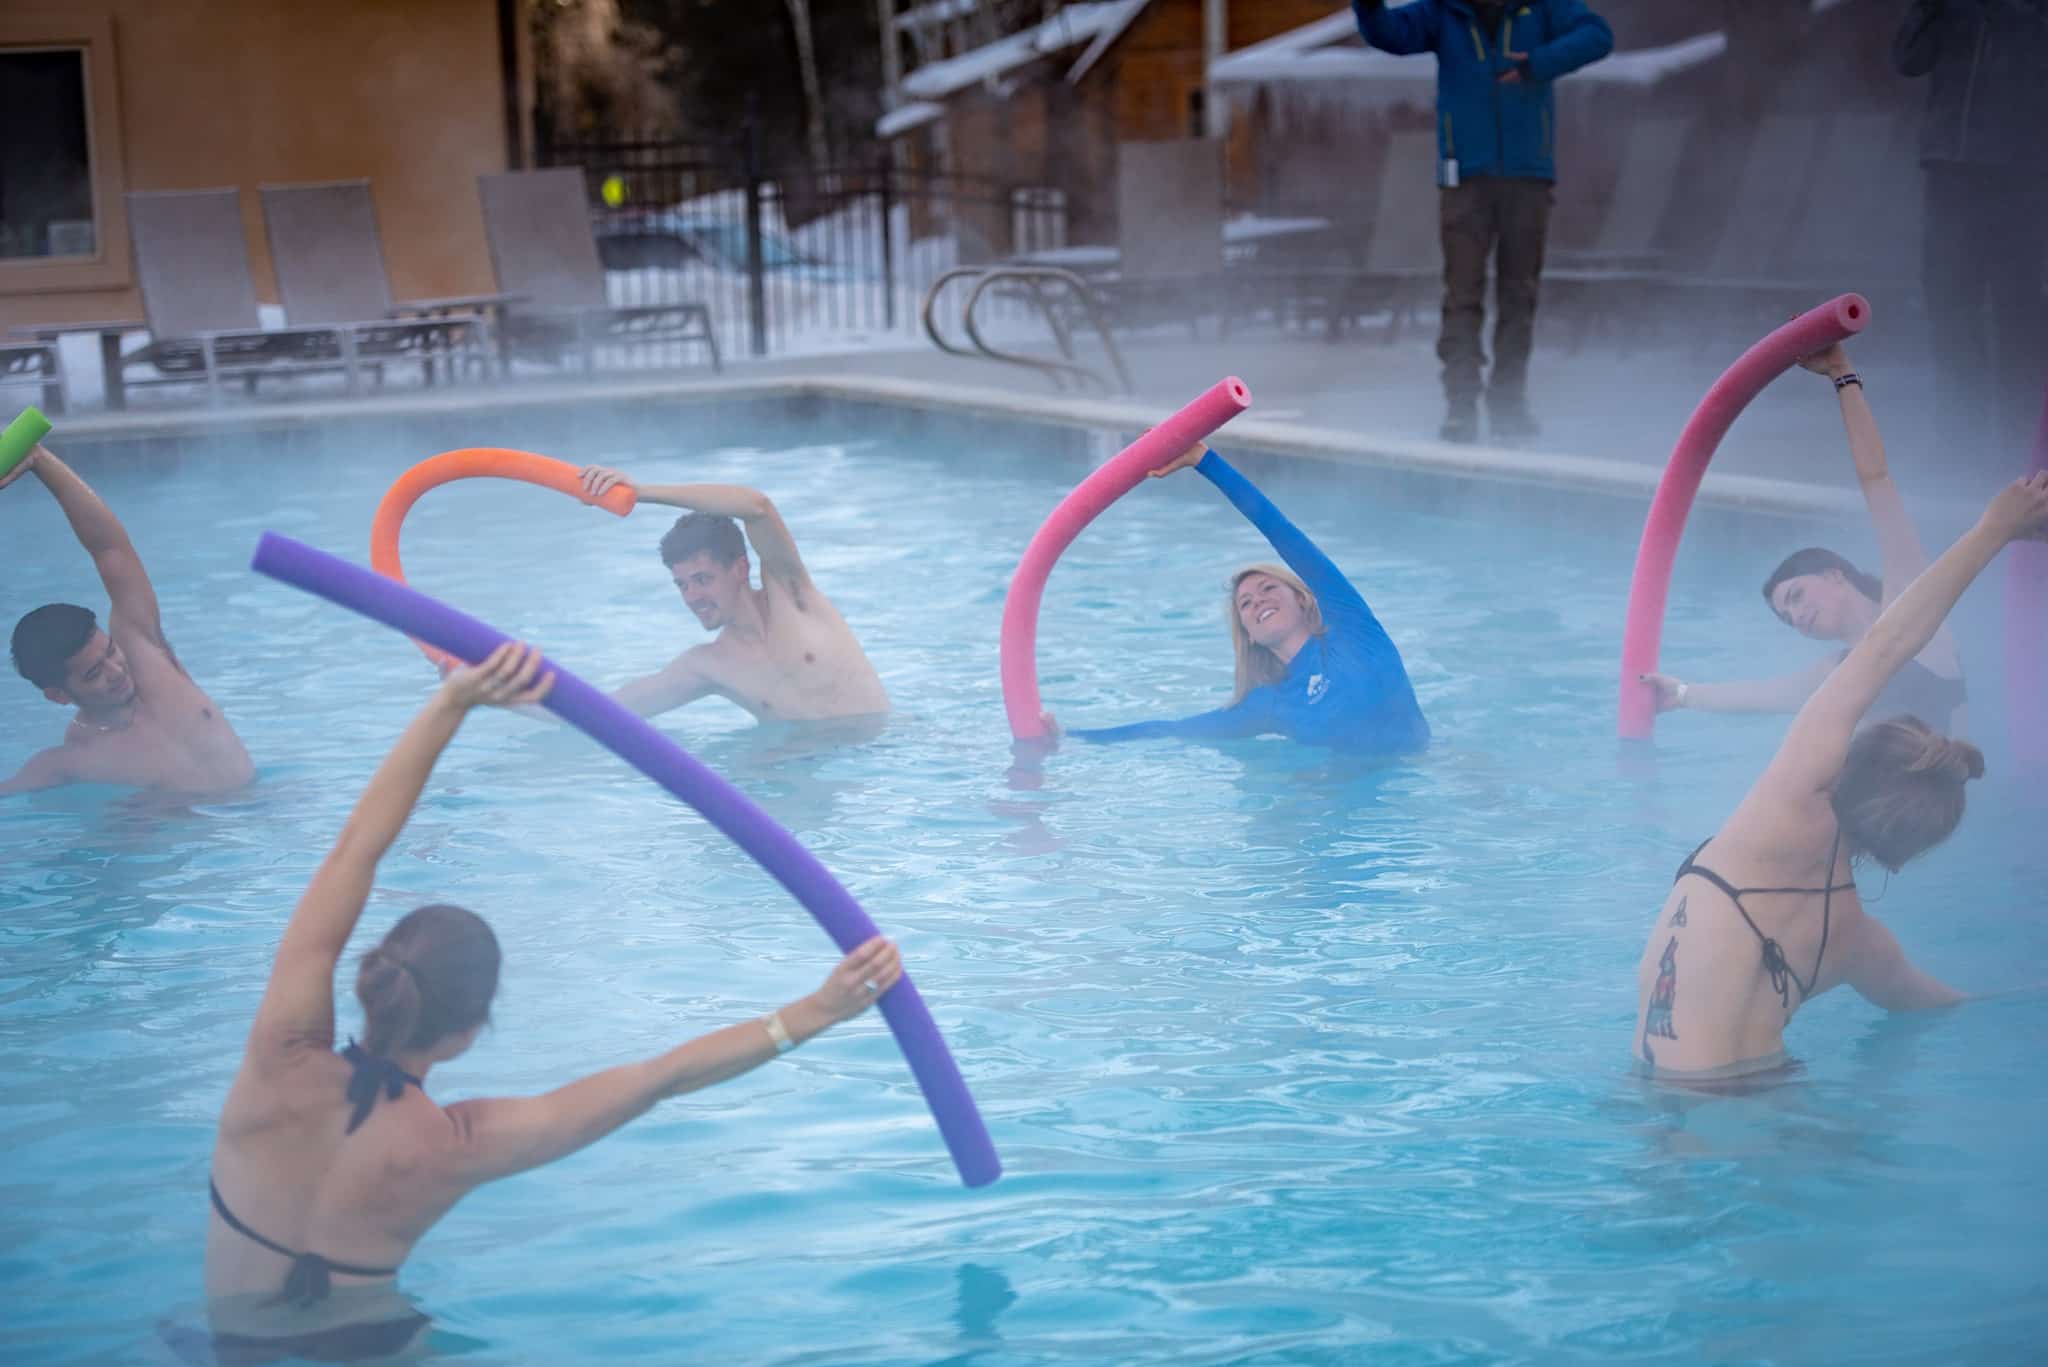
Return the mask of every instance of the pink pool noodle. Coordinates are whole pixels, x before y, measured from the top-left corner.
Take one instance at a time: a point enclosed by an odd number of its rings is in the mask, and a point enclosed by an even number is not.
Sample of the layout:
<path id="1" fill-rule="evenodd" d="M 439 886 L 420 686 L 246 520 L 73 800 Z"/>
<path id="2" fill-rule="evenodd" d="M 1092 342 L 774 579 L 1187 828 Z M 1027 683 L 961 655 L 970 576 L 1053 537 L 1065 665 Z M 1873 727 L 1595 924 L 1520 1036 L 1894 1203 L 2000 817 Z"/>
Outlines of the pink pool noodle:
<path id="1" fill-rule="evenodd" d="M 2048 774 L 2048 542 L 2018 541 L 2009 547 L 2005 602 L 2008 713 L 2013 749 L 2021 773 L 2029 775 Z M 2035 436 L 2030 472 L 2048 471 L 2048 385 L 2044 385 L 2042 417 Z"/>
<path id="2" fill-rule="evenodd" d="M 1012 579 L 1004 605 L 1000 642 L 1000 670 L 1006 710 L 1013 736 L 1022 741 L 1044 736 L 1036 666 L 1036 628 L 1043 590 L 1056 560 L 1087 524 L 1154 470 L 1201 441 L 1250 406 L 1250 393 L 1240 378 L 1226 377 L 1090 474 L 1054 509 L 1031 540 Z"/>
<path id="3" fill-rule="evenodd" d="M 1656 491 L 1640 543 L 1630 591 L 1619 689 L 1619 735 L 1634 739 L 1649 738 L 1654 727 L 1655 699 L 1653 688 L 1638 681 L 1638 675 L 1657 671 L 1669 581 L 1687 516 L 1700 483 L 1719 442 L 1742 410 L 1773 380 L 1798 360 L 1861 331 L 1869 319 L 1869 305 L 1859 294 L 1844 294 L 1788 322 L 1753 345 L 1712 385 L 1682 431 Z"/>

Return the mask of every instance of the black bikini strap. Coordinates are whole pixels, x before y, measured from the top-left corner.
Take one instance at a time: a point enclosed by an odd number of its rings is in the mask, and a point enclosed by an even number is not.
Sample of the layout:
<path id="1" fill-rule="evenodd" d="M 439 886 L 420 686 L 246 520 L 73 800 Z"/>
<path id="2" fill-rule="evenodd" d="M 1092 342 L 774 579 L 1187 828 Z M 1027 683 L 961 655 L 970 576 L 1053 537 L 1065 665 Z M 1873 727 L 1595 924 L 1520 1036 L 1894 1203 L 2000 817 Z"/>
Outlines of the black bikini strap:
<path id="1" fill-rule="evenodd" d="M 1694 862 L 1698 854 L 1703 851 L 1713 838 L 1711 836 L 1699 843 L 1686 858 L 1674 876 L 1673 883 L 1677 882 L 1690 872 L 1698 872 L 1711 877 L 1718 883 L 1718 877 L 1711 875 L 1709 871 L 1699 868 Z"/>
<path id="2" fill-rule="evenodd" d="M 406 1085 L 422 1086 L 421 1079 L 404 1071 L 387 1058 L 370 1053 L 351 1039 L 341 1056 L 351 1064 L 353 1070 L 345 1094 L 353 1109 L 345 1133 L 353 1133 L 364 1121 L 377 1101 L 380 1091 L 386 1099 L 395 1100 L 401 1095 Z"/>
<path id="3" fill-rule="evenodd" d="M 1725 894 L 1762 944 L 1763 963 L 1772 985 L 1780 994 L 1782 1007 L 1790 1011 L 1790 986 L 1798 986 L 1803 1002 L 1811 997 L 1824 959 L 1830 927 L 1832 893 L 1838 890 L 1851 890 L 1856 886 L 1853 877 L 1845 884 L 1832 883 L 1835 864 L 1838 858 L 1842 836 L 1839 826 L 1831 848 L 1826 877 L 1829 881 L 1823 888 L 1736 888 L 1714 870 L 1694 863 L 1694 858 L 1712 840 L 1702 842 L 1679 869 L 1678 878 L 1691 874 L 1705 879 Z M 1823 896 L 1823 928 L 1815 963 L 1810 979 L 1802 981 L 1784 957 L 1782 946 L 1760 929 L 1743 904 L 1742 897 L 1747 894 L 1796 893 L 1811 894 L 1819 891 Z"/>
<path id="4" fill-rule="evenodd" d="M 1735 904 L 1763 942 L 1765 967 L 1781 997 L 1781 1003 L 1789 1012 L 1790 1006 L 1787 980 L 1799 987 L 1802 1003 L 1812 997 L 1824 961 L 1830 929 L 1832 893 L 1837 890 L 1851 889 L 1855 886 L 1853 878 L 1846 884 L 1838 885 L 1831 882 L 1823 890 L 1823 927 L 1814 965 L 1808 978 L 1803 982 L 1785 959 L 1782 948 L 1774 939 L 1762 935 L 1739 902 Z M 1831 847 L 1826 877 L 1831 880 L 1839 853 L 1842 836 L 1839 827 Z"/>
<path id="5" fill-rule="evenodd" d="M 1853 874 L 1845 885 L 1837 885 L 1832 882 L 1835 865 L 1839 857 L 1842 833 L 1838 825 L 1837 833 L 1831 846 L 1828 870 L 1825 876 L 1829 881 L 1823 900 L 1823 927 L 1819 947 L 1809 983 L 1802 986 L 1802 1001 L 1811 995 L 1813 985 L 1817 985 L 1827 946 L 1829 931 L 1832 894 L 1838 889 L 1853 890 L 1855 886 Z"/>
<path id="6" fill-rule="evenodd" d="M 230 1229 L 264 1248 L 287 1258 L 297 1259 L 300 1254 L 268 1238 L 240 1220 L 225 1203 L 215 1182 L 209 1178 L 210 1199 L 213 1207 Z"/>
<path id="7" fill-rule="evenodd" d="M 209 1193 L 212 1206 L 230 1229 L 269 1251 L 291 1260 L 292 1265 L 276 1300 L 304 1306 L 324 1298 L 331 1290 L 331 1272 L 363 1277 L 387 1277 L 396 1275 L 397 1268 L 374 1267 L 338 1262 L 313 1253 L 299 1253 L 265 1236 L 239 1219 L 226 1204 L 215 1182 L 209 1178 Z"/>

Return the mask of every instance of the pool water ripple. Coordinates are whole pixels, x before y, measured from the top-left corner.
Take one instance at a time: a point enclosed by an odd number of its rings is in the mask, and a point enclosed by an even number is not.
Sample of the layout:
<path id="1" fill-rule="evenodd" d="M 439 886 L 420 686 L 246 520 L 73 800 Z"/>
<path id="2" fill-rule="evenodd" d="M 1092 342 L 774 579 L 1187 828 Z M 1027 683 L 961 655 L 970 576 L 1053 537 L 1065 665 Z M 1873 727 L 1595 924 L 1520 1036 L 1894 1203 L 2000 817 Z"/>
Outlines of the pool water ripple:
<path id="1" fill-rule="evenodd" d="M 1083 471 L 1072 459 L 990 460 L 856 442 L 702 451 L 639 436 L 608 448 L 644 479 L 756 481 L 774 493 L 818 578 L 865 639 L 900 708 L 878 735 L 820 737 L 707 704 L 659 723 L 796 833 L 897 938 L 989 1121 L 1009 1174 L 988 1192 L 962 1192 L 885 1027 L 868 1017 L 743 1080 L 673 1102 L 583 1155 L 472 1196 L 421 1244 L 406 1281 L 436 1320 L 435 1352 L 479 1364 L 637 1359 L 777 1363 L 1373 1363 L 2024 1360 L 2043 1329 L 2044 1095 L 2034 1048 L 2048 1017 L 2038 996 L 1896 1021 L 1839 992 L 1801 1014 L 1798 1079 L 1751 1097 L 1689 1097 L 1648 1089 L 1626 1072 L 1634 970 L 1646 926 L 1682 854 L 1721 819 L 1776 740 L 1772 719 L 1670 717 L 1651 753 L 1617 749 L 1609 699 L 1635 510 L 1595 498 L 1570 526 L 1495 512 L 1463 521 L 1393 502 L 1364 475 L 1259 465 L 1260 478 L 1353 575 L 1403 648 L 1438 744 L 1418 760 L 1362 766 L 1280 744 L 1067 746 L 1037 758 L 1009 746 L 994 663 L 1001 589 L 1038 518 Z M 88 466 L 154 569 L 172 639 L 259 757 L 251 791 L 205 802 L 83 789 L 0 803 L 0 1278 L 0 1358 L 23 1362 L 162 1361 L 158 1322 L 193 1315 L 211 1128 L 285 917 L 381 755 L 434 681 L 402 639 L 246 573 L 247 552 L 269 526 L 361 560 L 376 495 L 419 451 L 372 445 L 297 453 L 287 473 L 244 451 L 162 472 Z M 507 957 L 493 1028 L 435 1087 L 444 1097 L 541 1090 L 809 992 L 832 962 L 830 946 L 782 889 L 702 822 L 574 733 L 494 714 L 469 721 L 377 881 L 362 942 L 421 900 L 462 901 L 492 918 Z M 1147 484 L 1077 541 L 1048 584 L 1041 631 L 1042 687 L 1063 722 L 1105 723 L 1213 707 L 1230 687 L 1222 592 L 1232 566 L 1271 555 L 1205 485 Z M 621 524 L 537 491 L 473 484 L 436 492 L 407 523 L 412 581 L 615 685 L 699 638 L 654 557 L 658 512 Z M 1993 766 L 1962 831 L 1872 904 L 1930 970 L 1970 988 L 2041 978 L 2039 800 Z M 1789 667 L 1810 656 L 1751 602 L 1764 547 L 1859 533 L 1701 514 L 1674 584 L 1666 657 L 1698 678 Z M 8 506 L 15 599 L 101 601 L 87 566 L 52 513 Z M 1960 622 L 1974 676 L 1994 695 L 1996 601 L 1974 595 Z M 0 754 L 47 744 L 61 715 L 24 694 L 0 718 Z M 260 515 L 218 508 L 223 479 Z"/>

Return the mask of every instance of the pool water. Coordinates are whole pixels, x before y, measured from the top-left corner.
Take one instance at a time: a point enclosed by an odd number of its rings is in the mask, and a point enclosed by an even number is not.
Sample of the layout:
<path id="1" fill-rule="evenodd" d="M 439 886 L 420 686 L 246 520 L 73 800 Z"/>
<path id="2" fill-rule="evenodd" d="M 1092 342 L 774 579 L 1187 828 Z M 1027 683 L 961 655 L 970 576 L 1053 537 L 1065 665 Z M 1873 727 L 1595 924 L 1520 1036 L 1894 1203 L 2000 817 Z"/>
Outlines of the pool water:
<path id="1" fill-rule="evenodd" d="M 553 452 L 619 463 L 640 479 L 752 482 L 774 494 L 819 582 L 866 642 L 899 708 L 876 736 L 760 727 L 723 702 L 673 713 L 660 724 L 789 826 L 898 938 L 1008 1165 L 996 1187 L 963 1191 L 887 1029 L 870 1015 L 741 1080 L 673 1102 L 579 1156 L 472 1196 L 421 1243 L 403 1281 L 436 1321 L 431 1354 L 471 1362 L 1018 1363 L 1995 1362 L 2032 1358 L 2044 1327 L 2042 996 L 1892 1019 L 1842 990 L 1805 1009 L 1789 1037 L 1803 1074 L 1761 1094 L 1700 1099 L 1648 1088 L 1628 1074 L 1636 959 L 1676 864 L 1722 818 L 1773 747 L 1783 719 L 1667 717 L 1653 748 L 1614 742 L 1611 695 L 1637 503 L 1254 459 L 1245 465 L 1355 579 L 1402 648 L 1437 740 L 1427 757 L 1378 767 L 1285 744 L 1067 746 L 1038 763 L 1011 753 L 996 674 L 996 630 L 1007 577 L 1037 521 L 1087 469 L 1069 445 L 901 444 L 798 423 L 706 450 L 687 414 Z M 180 656 L 237 723 L 260 767 L 254 788 L 210 802 L 84 788 L 0 802 L 1 1357 L 10 1362 L 164 1362 L 159 1325 L 196 1314 L 210 1135 L 284 919 L 372 770 L 434 681 L 402 638 L 246 570 L 259 531 L 272 528 L 360 560 L 382 488 L 438 445 L 390 436 L 282 452 L 256 435 L 172 460 L 79 459 L 136 536 Z M 440 1098 L 541 1090 L 766 1010 L 816 987 L 835 955 L 801 908 L 700 820 L 572 731 L 491 713 L 468 721 L 383 870 L 358 946 L 423 900 L 458 900 L 491 918 L 507 954 L 493 1030 L 432 1080 Z M 1225 575 L 1267 549 L 1204 480 L 1144 484 L 1081 537 L 1051 578 L 1040 631 L 1043 694 L 1065 722 L 1099 724 L 1202 710 L 1228 695 Z M 411 581 L 615 686 L 702 638 L 657 563 L 661 509 L 618 522 L 541 490 L 476 482 L 430 494 L 406 527 Z M 1866 898 L 1928 970 L 1967 989 L 2043 978 L 2041 802 L 2000 768 L 1997 746 L 1957 838 Z M 1701 510 L 1679 565 L 1664 659 L 1692 678 L 1796 667 L 1817 649 L 1771 624 L 1754 586 L 1782 552 L 1823 538 L 1869 558 L 1867 530 Z M 45 493 L 6 491 L 7 617 L 49 599 L 105 600 Z M 1960 614 L 1982 733 L 1997 733 L 1996 570 Z M 63 714 L 19 684 L 0 720 L 5 763 L 57 738 Z"/>

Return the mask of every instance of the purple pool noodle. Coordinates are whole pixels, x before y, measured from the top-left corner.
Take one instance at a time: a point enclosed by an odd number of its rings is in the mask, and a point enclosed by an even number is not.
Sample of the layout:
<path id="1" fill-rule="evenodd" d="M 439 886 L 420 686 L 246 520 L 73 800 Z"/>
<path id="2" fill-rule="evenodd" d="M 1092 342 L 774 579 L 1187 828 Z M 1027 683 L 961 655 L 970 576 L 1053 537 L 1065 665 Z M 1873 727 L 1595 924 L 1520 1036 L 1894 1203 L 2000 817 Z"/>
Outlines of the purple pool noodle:
<path id="1" fill-rule="evenodd" d="M 847 890 L 796 839 L 753 802 L 627 709 L 550 660 L 543 663 L 556 680 L 543 705 L 697 810 L 787 888 L 846 953 L 879 933 L 876 926 Z M 478 661 L 510 637 L 405 585 L 284 536 L 266 532 L 252 560 L 252 569 L 338 604 L 467 661 Z M 877 1003 L 923 1092 L 965 1186 L 979 1187 L 999 1178 L 1002 1166 L 969 1091 L 907 972 Z"/>

